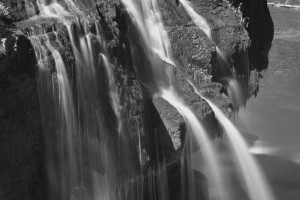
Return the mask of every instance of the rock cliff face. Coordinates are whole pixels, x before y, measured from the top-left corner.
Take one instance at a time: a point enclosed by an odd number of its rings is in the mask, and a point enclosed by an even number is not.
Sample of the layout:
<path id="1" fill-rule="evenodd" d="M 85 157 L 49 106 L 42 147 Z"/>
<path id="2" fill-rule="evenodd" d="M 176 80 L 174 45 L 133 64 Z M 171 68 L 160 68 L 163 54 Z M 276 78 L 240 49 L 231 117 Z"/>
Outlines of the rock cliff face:
<path id="1" fill-rule="evenodd" d="M 260 71 L 267 68 L 268 64 L 268 55 L 274 35 L 274 26 L 267 4 L 267 0 L 249 0 L 251 1 L 243 0 L 232 0 L 232 5 L 240 9 L 243 15 L 243 22 L 248 32 L 251 39 L 251 44 L 249 48 L 250 69 L 256 69 Z"/>
<path id="2" fill-rule="evenodd" d="M 186 81 L 186 77 L 192 81 L 229 116 L 232 111 L 232 107 L 224 88 L 218 79 L 221 73 L 217 58 L 216 45 L 220 48 L 230 65 L 230 69 L 238 76 L 247 77 L 247 87 L 250 95 L 258 91 L 258 71 L 267 67 L 268 54 L 273 36 L 273 24 L 265 1 L 257 0 L 235 0 L 230 3 L 220 0 L 205 0 L 191 1 L 196 11 L 206 18 L 212 29 L 213 42 L 197 27 L 193 23 L 178 0 L 158 0 L 164 23 L 171 41 L 172 51 L 177 67 L 174 71 L 178 90 L 185 101 L 192 108 L 199 119 L 203 121 L 207 129 L 212 133 L 212 137 L 220 136 L 221 132 L 211 110 L 207 104 L 196 95 L 191 87 Z M 26 199 L 30 200 L 47 199 L 47 184 L 45 162 L 45 148 L 43 137 L 43 130 L 36 77 L 37 67 L 34 51 L 26 35 L 30 30 L 38 25 L 45 28 L 50 40 L 54 34 L 54 28 L 63 47 L 56 46 L 63 57 L 65 63 L 71 67 L 74 62 L 74 57 L 67 32 L 63 25 L 54 20 L 26 20 L 31 16 L 39 13 L 34 0 L 7 0 L 4 5 L 8 9 L 8 14 L 0 15 L 0 93 L 0 199 L 8 200 L 15 199 Z M 151 168 L 156 168 L 159 163 L 165 160 L 168 165 L 168 171 L 175 174 L 179 171 L 178 161 L 185 143 L 185 121 L 177 111 L 163 99 L 153 95 L 144 86 L 134 70 L 130 39 L 132 31 L 130 27 L 130 21 L 119 0 L 86 0 L 79 3 L 83 10 L 87 10 L 97 16 L 108 44 L 109 56 L 115 67 L 115 71 L 122 109 L 121 114 L 125 135 L 130 138 L 128 152 L 119 151 L 118 156 L 122 156 L 129 152 L 133 162 L 127 171 L 120 170 L 124 175 L 123 179 L 134 176 L 141 170 L 146 171 Z M 174 176 L 169 181 L 175 191 L 178 185 L 178 177 Z M 141 145 L 142 156 L 139 159 L 139 141 Z M 208 197 L 204 188 L 200 196 Z M 200 181 L 201 189 L 205 187 L 204 181 Z M 204 180 L 203 175 L 198 174 L 200 180 Z M 172 199 L 177 199 L 174 191 Z"/>
<path id="3" fill-rule="evenodd" d="M 1 94 L 0 103 L 0 161 L 0 199 L 17 199 L 21 198 L 28 199 L 37 199 L 44 198 L 46 195 L 44 148 L 41 119 L 38 96 L 35 72 L 35 59 L 33 50 L 30 43 L 27 38 L 13 31 L 13 26 L 6 27 L 1 25 L 1 29 L 8 28 L 1 32 L 0 38 L 6 38 L 4 51 L 0 55 L 0 90 Z"/>

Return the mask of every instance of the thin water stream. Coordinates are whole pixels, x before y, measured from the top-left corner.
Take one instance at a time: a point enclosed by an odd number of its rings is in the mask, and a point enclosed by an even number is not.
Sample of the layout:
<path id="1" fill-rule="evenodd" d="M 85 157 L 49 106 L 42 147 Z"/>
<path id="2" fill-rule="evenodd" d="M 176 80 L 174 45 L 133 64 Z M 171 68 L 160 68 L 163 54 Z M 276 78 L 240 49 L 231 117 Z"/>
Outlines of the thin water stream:
<path id="1" fill-rule="evenodd" d="M 249 196 L 253 200 L 261 199 L 262 200 L 270 200 L 274 199 L 272 194 L 261 170 L 253 157 L 248 151 L 248 147 L 246 143 L 239 132 L 234 126 L 216 106 L 209 100 L 203 97 L 199 91 L 193 86 L 196 92 L 199 96 L 207 101 L 214 112 L 216 117 L 228 135 L 229 140 L 233 150 L 237 164 L 238 165 L 247 188 Z M 197 26 L 206 33 L 206 34 L 211 40 L 213 42 L 211 34 L 211 30 L 206 20 L 200 15 L 194 11 L 191 4 L 185 0 L 180 0 L 180 1 L 187 12 Z M 240 88 L 236 80 L 232 79 L 228 79 L 228 92 L 229 96 L 232 101 L 238 101 L 235 103 L 241 103 L 242 101 Z M 229 66 L 221 51 L 215 43 L 217 52 L 221 58 L 225 60 L 225 64 L 226 62 L 228 68 Z"/>
<path id="2" fill-rule="evenodd" d="M 231 100 L 233 105 L 237 108 L 243 105 L 245 100 L 244 99 L 240 85 L 236 79 L 232 77 L 227 77 L 228 75 L 228 70 L 231 75 L 229 76 L 233 76 L 230 65 L 227 60 L 225 56 L 220 48 L 214 41 L 212 37 L 212 32 L 211 28 L 206 19 L 194 10 L 193 7 L 192 3 L 187 0 L 179 0 L 183 6 L 187 13 L 189 15 L 196 26 L 203 31 L 215 46 L 216 47 L 218 66 L 218 70 L 223 73 L 221 75 L 221 80 L 226 83 L 227 87 L 226 87 L 228 95 Z"/>
<path id="3" fill-rule="evenodd" d="M 209 168 L 208 173 L 210 174 L 206 174 L 211 181 L 212 187 L 212 191 L 217 190 L 212 193 L 212 199 L 226 200 L 229 196 L 226 194 L 222 172 L 220 168 L 221 164 L 219 162 L 217 154 L 209 137 L 207 133 L 193 112 L 181 101 L 179 97 L 175 96 L 176 92 L 171 88 L 166 90 L 162 90 L 161 96 L 173 106 L 177 109 L 179 113 L 183 116 L 187 123 L 187 126 L 191 128 L 192 134 L 196 137 L 197 142 L 200 146 L 204 159 L 207 164 Z M 190 187 L 195 187 L 194 183 L 190 183 Z M 189 180 L 193 180 L 193 177 L 189 177 Z"/>
<path id="4" fill-rule="evenodd" d="M 274 198 L 272 193 L 267 182 L 263 173 L 255 159 L 249 152 L 249 148 L 247 144 L 238 130 L 226 116 L 222 112 L 217 106 L 208 99 L 204 97 L 198 89 L 190 82 L 193 87 L 195 91 L 201 98 L 205 99 L 210 106 L 214 112 L 216 117 L 228 136 L 233 153 L 235 157 L 235 161 L 241 173 L 242 178 L 246 186 L 249 195 L 251 200 L 255 200 L 259 199 L 264 200 L 273 200 Z"/>

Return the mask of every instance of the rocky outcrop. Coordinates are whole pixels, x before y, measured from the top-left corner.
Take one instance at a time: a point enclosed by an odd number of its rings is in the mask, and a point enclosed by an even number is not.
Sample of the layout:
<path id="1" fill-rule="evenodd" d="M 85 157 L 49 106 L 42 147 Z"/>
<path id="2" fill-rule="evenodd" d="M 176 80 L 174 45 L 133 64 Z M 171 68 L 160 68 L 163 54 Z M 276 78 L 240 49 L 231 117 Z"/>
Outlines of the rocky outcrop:
<path id="1" fill-rule="evenodd" d="M 159 7 L 161 11 L 164 23 L 171 41 L 172 51 L 177 68 L 173 70 L 174 82 L 178 93 L 211 133 L 211 137 L 221 136 L 222 132 L 208 104 L 195 94 L 194 90 L 186 80 L 187 77 L 208 97 L 213 101 L 229 116 L 232 111 L 232 106 L 225 89 L 219 82 L 220 71 L 220 64 L 217 60 L 216 44 L 221 50 L 230 66 L 229 70 L 240 76 L 250 77 L 250 81 L 245 84 L 250 88 L 249 94 L 256 94 L 258 85 L 258 70 L 265 69 L 267 56 L 271 43 L 272 27 L 265 1 L 245 1 L 240 12 L 237 8 L 241 0 L 233 2 L 234 7 L 227 2 L 221 0 L 205 1 L 191 1 L 196 11 L 205 17 L 211 26 L 213 41 L 208 38 L 203 31 L 196 27 L 177 0 L 159 0 Z M 62 55 L 64 61 L 71 71 L 74 64 L 74 57 L 66 27 L 56 20 L 44 19 L 25 20 L 29 17 L 38 13 L 37 7 L 34 0 L 21 0 L 10 0 L 4 3 L 10 13 L 0 18 L 0 90 L 1 94 L 0 101 L 0 199 L 47 199 L 46 192 L 45 146 L 43 142 L 43 135 L 36 76 L 37 70 L 37 65 L 32 47 L 29 40 L 25 37 L 32 29 L 43 27 L 50 39 L 52 44 Z M 120 180 L 124 180 L 151 169 L 155 169 L 162 163 L 166 163 L 169 175 L 170 188 L 177 188 L 181 178 L 178 173 L 181 167 L 178 161 L 185 146 L 185 136 L 186 132 L 185 121 L 178 111 L 167 102 L 150 91 L 137 74 L 133 65 L 132 48 L 130 38 L 134 30 L 126 13 L 119 0 L 84 0 L 79 3 L 83 11 L 88 11 L 98 19 L 101 26 L 108 45 L 109 58 L 114 67 L 122 109 L 121 113 L 123 132 L 126 138 L 126 144 L 116 151 L 118 158 L 126 157 L 126 161 L 119 163 Z M 204 190 L 198 191 L 203 198 L 207 198 L 206 183 L 205 177 L 195 172 L 195 176 L 199 177 L 197 185 Z M 110 125 L 116 125 L 116 117 L 107 113 L 111 121 Z M 104 74 L 103 82 L 100 87 L 105 94 L 107 89 Z M 177 199 L 181 195 L 174 193 L 172 199 Z M 256 7 L 251 7 L 248 2 L 256 2 Z M 249 67 L 248 54 L 252 71 L 248 74 Z M 113 109 L 107 108 L 106 112 L 110 113 Z M 56 39 L 63 45 L 58 45 Z M 258 10 L 256 14 L 252 9 Z"/>
<path id="2" fill-rule="evenodd" d="M 272 42 L 274 35 L 274 26 L 267 4 L 267 0 L 231 0 L 232 4 L 236 7 L 240 9 L 243 15 L 243 21 L 244 25 L 248 32 L 251 40 L 251 44 L 249 48 L 250 69 L 256 69 L 260 71 L 267 68 L 268 64 L 268 54 L 271 47 Z"/>
<path id="3" fill-rule="evenodd" d="M 213 119 L 213 113 L 207 104 L 197 97 L 192 89 L 185 79 L 187 78 L 192 81 L 199 88 L 229 116 L 233 108 L 225 94 L 225 89 L 217 81 L 223 83 L 219 79 L 227 76 L 231 76 L 232 70 L 236 75 L 248 76 L 248 58 L 249 38 L 247 33 L 243 26 L 241 13 L 227 2 L 223 1 L 190 1 L 195 11 L 203 16 L 207 20 L 212 31 L 212 38 L 210 38 L 198 27 L 193 22 L 179 1 L 167 0 L 169 1 L 158 1 L 164 22 L 166 28 L 171 41 L 173 55 L 178 69 L 174 72 L 178 89 L 182 94 L 181 96 L 185 98 L 186 103 L 191 106 L 195 110 L 198 117 L 202 119 L 206 116 L 211 116 Z M 179 119 L 169 119 L 164 117 L 166 112 L 160 108 L 166 106 L 157 106 L 158 110 L 162 113 L 162 118 L 166 121 L 165 124 L 172 124 L 171 120 L 181 122 L 176 127 L 181 123 L 185 123 Z M 212 131 L 212 135 L 220 135 L 220 131 Z M 217 52 L 217 46 L 221 51 L 223 58 L 220 58 L 219 52 Z M 218 127 L 217 123 L 214 123 L 213 127 Z"/>
<path id="4" fill-rule="evenodd" d="M 46 198 L 46 181 L 44 151 L 44 145 L 42 131 L 42 125 L 39 105 L 35 71 L 35 59 L 34 52 L 28 39 L 13 30 L 13 27 L 7 26 L 1 26 L 0 37 L 2 40 L 3 50 L 0 54 L 0 90 L 1 94 L 0 101 L 0 191 L 0 199 L 8 200 L 11 199 L 42 199 Z"/>

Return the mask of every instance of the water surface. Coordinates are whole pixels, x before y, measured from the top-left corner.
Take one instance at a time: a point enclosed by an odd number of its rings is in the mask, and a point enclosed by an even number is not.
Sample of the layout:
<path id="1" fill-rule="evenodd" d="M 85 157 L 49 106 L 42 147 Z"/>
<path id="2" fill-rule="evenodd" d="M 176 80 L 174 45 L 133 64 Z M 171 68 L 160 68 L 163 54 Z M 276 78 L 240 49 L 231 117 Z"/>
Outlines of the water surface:
<path id="1" fill-rule="evenodd" d="M 278 200 L 284 199 L 295 200 L 300 200 L 300 132 L 299 128 L 300 122 L 300 28 L 300 10 L 281 8 L 269 7 L 275 26 L 275 34 L 272 47 L 269 56 L 269 68 L 262 73 L 263 77 L 260 82 L 260 90 L 257 97 L 254 97 L 249 100 L 246 108 L 241 110 L 233 120 L 242 132 L 247 133 L 244 135 L 255 134 L 258 138 L 251 147 L 251 152 L 255 153 L 263 166 L 271 184 L 275 191 Z"/>

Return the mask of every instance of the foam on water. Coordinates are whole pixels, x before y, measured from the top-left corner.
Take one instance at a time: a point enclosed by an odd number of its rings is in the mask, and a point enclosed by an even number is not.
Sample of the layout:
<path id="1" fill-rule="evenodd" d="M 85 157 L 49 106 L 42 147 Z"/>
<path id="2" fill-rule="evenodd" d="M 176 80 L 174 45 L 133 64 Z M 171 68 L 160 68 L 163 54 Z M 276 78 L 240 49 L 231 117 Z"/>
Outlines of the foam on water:
<path id="1" fill-rule="evenodd" d="M 300 32 L 299 30 L 291 29 L 286 29 L 288 30 L 277 31 L 275 32 L 274 39 L 280 39 L 284 40 L 300 42 Z"/>
<path id="2" fill-rule="evenodd" d="M 299 153 L 295 155 L 293 159 L 293 161 L 300 165 L 300 153 Z"/>
<path id="3" fill-rule="evenodd" d="M 249 148 L 249 152 L 253 154 L 266 154 L 273 155 L 277 153 L 277 152 L 281 150 L 280 149 L 275 147 L 266 146 L 262 140 L 257 140 L 259 141 L 255 141 L 253 146 Z"/>

